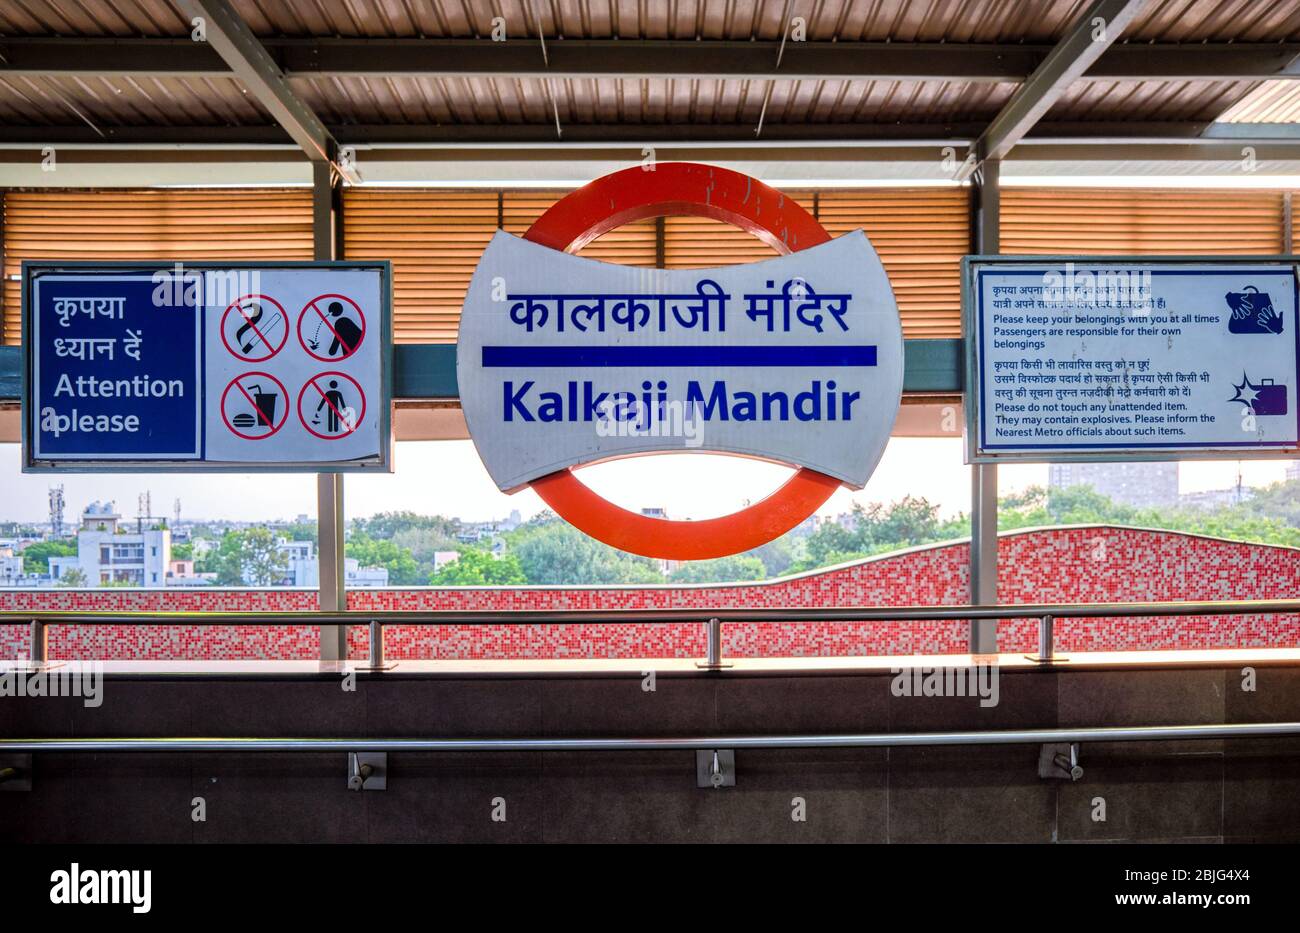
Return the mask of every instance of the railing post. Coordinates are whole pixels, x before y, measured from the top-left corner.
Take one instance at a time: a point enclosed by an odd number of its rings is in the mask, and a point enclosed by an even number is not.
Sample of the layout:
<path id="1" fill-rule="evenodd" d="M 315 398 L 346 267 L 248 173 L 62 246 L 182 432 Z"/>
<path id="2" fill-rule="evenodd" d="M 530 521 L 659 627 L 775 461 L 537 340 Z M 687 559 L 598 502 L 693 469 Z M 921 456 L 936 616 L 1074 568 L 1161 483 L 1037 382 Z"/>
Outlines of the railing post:
<path id="1" fill-rule="evenodd" d="M 32 663 L 46 663 L 48 659 L 48 628 L 45 622 L 33 619 L 30 624 L 30 653 L 29 658 Z"/>
<path id="2" fill-rule="evenodd" d="M 371 620 L 369 624 L 369 666 L 378 670 L 384 667 L 384 626 L 377 620 Z"/>
<path id="3" fill-rule="evenodd" d="M 706 623 L 706 657 L 704 662 L 701 666 L 707 669 L 718 669 L 723 667 L 722 658 L 721 620 L 717 617 L 709 619 Z"/>
<path id="4" fill-rule="evenodd" d="M 1039 650 L 1038 661 L 1049 661 L 1053 659 L 1054 653 L 1054 619 L 1052 615 L 1045 615 L 1040 618 L 1039 625 Z"/>

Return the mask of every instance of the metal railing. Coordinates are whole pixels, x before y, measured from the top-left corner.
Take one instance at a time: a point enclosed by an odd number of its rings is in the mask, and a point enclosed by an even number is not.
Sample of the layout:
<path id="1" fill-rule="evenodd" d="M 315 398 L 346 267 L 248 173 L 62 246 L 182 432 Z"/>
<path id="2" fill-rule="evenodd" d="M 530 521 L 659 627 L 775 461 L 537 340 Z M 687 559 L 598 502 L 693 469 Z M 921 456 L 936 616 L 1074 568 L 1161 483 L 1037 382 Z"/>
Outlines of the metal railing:
<path id="1" fill-rule="evenodd" d="M 383 670 L 383 630 L 389 625 L 507 625 L 665 623 L 697 622 L 705 626 L 706 655 L 699 667 L 716 670 L 723 667 L 722 630 L 724 623 L 874 622 L 899 621 L 966 622 L 977 619 L 1034 619 L 1038 622 L 1039 650 L 1036 661 L 1055 661 L 1055 632 L 1058 621 L 1075 619 L 1300 614 L 1300 600 L 1225 601 L 845 608 L 765 608 L 614 610 L 453 610 L 361 612 L 150 612 L 2 611 L 0 624 L 29 624 L 32 661 L 46 661 L 50 625 L 367 625 L 370 669 Z M 502 752 L 844 748 L 915 746 L 1135 742 L 1300 736 L 1300 722 L 1074 727 L 975 731 L 667 737 L 509 738 L 231 737 L 0 738 L 0 752 L 25 753 L 76 752 L 483 752 Z"/>
<path id="2" fill-rule="evenodd" d="M 640 738 L 626 737 L 556 738 L 473 738 L 451 739 L 405 738 L 212 737 L 40 738 L 0 739 L 0 753 L 95 752 L 299 752 L 361 751 L 378 752 L 539 752 L 747 749 L 780 749 L 1039 744 L 1097 742 L 1136 742 L 1274 737 L 1300 735 L 1300 722 L 1053 728 L 971 731 L 792 735 L 750 735 Z"/>
<path id="3" fill-rule="evenodd" d="M 732 623 L 783 623 L 968 622 L 974 620 L 1036 620 L 1039 633 L 1038 661 L 1053 662 L 1057 623 L 1078 619 L 1300 614 L 1300 600 L 1262 600 L 1037 604 L 980 606 L 816 607 L 768 608 L 678 608 L 631 610 L 412 610 L 324 612 L 244 612 L 0 611 L 0 624 L 30 625 L 30 661 L 48 661 L 48 630 L 50 625 L 243 625 L 247 626 L 330 625 L 363 625 L 368 628 L 369 668 L 382 669 L 384 665 L 383 629 L 388 626 L 615 624 L 701 623 L 706 629 L 706 656 L 700 666 L 706 669 L 723 668 L 722 625 Z"/>

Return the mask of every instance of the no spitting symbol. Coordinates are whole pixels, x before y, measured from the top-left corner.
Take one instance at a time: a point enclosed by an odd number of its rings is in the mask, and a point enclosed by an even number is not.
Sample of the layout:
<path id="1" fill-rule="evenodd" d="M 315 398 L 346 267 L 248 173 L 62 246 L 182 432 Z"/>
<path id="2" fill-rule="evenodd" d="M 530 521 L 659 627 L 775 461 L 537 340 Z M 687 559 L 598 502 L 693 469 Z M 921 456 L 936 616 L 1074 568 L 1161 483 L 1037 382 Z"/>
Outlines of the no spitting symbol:
<path id="1" fill-rule="evenodd" d="M 298 416 L 304 428 L 313 435 L 324 440 L 336 440 L 351 435 L 364 420 L 366 408 L 365 394 L 358 382 L 344 373 L 329 371 L 314 376 L 304 385 L 298 396 Z"/>
<path id="2" fill-rule="evenodd" d="M 287 395 L 284 385 L 269 373 L 255 371 L 242 374 L 227 385 L 221 398 L 221 416 L 228 430 L 239 438 L 254 441 L 267 439 L 278 433 L 287 421 L 288 407 Z"/>
<path id="3" fill-rule="evenodd" d="M 311 356 L 324 362 L 334 362 L 350 358 L 361 346 L 366 336 L 366 319 L 359 305 L 353 299 L 341 294 L 322 294 L 308 302 L 299 315 L 297 326 L 298 337 L 305 351 Z"/>
<path id="4" fill-rule="evenodd" d="M 220 324 L 220 334 L 223 343 L 231 355 L 245 362 L 263 362 L 275 356 L 284 347 L 289 331 L 289 324 L 283 307 L 273 298 L 259 293 L 241 296 L 225 309 Z"/>

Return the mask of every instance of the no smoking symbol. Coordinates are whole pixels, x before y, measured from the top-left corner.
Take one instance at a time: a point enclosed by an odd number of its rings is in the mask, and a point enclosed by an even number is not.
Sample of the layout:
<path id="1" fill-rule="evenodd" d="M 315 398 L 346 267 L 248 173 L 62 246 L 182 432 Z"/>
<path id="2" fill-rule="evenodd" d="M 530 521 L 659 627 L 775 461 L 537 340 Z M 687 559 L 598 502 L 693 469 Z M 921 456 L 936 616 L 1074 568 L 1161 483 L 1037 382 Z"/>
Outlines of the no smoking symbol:
<path id="1" fill-rule="evenodd" d="M 288 412 L 287 391 L 280 381 L 268 373 L 255 371 L 240 375 L 228 384 L 221 396 L 221 416 L 227 428 L 238 437 L 249 440 L 262 440 L 277 434 L 286 422 Z"/>
<path id="2" fill-rule="evenodd" d="M 289 331 L 289 323 L 283 308 L 278 302 L 266 295 L 250 294 L 238 298 L 225 309 L 220 324 L 221 339 L 227 350 L 235 357 L 247 362 L 263 362 L 274 356 L 284 347 Z"/>
<path id="3" fill-rule="evenodd" d="M 334 440 L 351 435 L 364 420 L 366 409 L 365 395 L 359 383 L 345 373 L 329 371 L 313 376 L 301 389 L 297 402 L 298 416 L 304 428 L 313 435 L 324 440 Z"/>

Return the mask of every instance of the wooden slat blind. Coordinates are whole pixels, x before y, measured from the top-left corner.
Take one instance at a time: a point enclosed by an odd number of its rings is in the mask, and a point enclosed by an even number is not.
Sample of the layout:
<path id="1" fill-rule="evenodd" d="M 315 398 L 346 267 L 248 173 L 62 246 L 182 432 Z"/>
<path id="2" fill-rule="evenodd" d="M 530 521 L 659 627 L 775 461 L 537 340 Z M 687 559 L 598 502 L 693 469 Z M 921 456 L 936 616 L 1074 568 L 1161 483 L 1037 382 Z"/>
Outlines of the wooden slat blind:
<path id="1" fill-rule="evenodd" d="M 1074 253 L 1092 254 L 1274 254 L 1283 250 L 1283 200 L 1279 191 L 1246 189 L 1202 190 L 1065 188 L 1009 188 L 1001 192 L 1000 252 L 1012 254 Z"/>
<path id="2" fill-rule="evenodd" d="M 665 267 L 671 269 L 689 269 L 765 260 L 779 255 L 775 250 L 750 234 L 730 224 L 705 218 L 682 216 L 665 217 Z M 814 199 L 811 192 L 787 192 L 811 213 Z"/>
<path id="3" fill-rule="evenodd" d="M 20 338 L 20 264 L 22 260 L 169 260 L 173 259 L 308 260 L 312 258 L 311 202 L 309 189 L 112 189 L 93 191 L 4 191 L 4 284 L 0 328 L 5 344 L 17 344 Z"/>
<path id="4" fill-rule="evenodd" d="M 954 187 L 882 188 L 822 191 L 818 198 L 818 218 L 834 237 L 861 227 L 877 251 L 888 274 L 899 308 L 905 338 L 952 338 L 961 336 L 960 287 L 960 261 L 969 251 L 969 190 Z"/>
<path id="5" fill-rule="evenodd" d="M 468 191 L 363 187 L 344 190 L 344 259 L 390 259 L 393 265 L 394 314 L 393 331 L 396 342 L 455 343 L 461 306 L 471 276 L 481 254 L 499 225 L 499 198 L 496 190 Z"/>
<path id="6" fill-rule="evenodd" d="M 576 254 L 587 258 L 633 266 L 655 267 L 657 258 L 656 225 L 654 219 L 623 225 L 593 241 Z M 504 230 L 520 236 L 548 209 L 566 193 L 562 191 L 520 191 L 505 191 L 503 198 Z"/>

